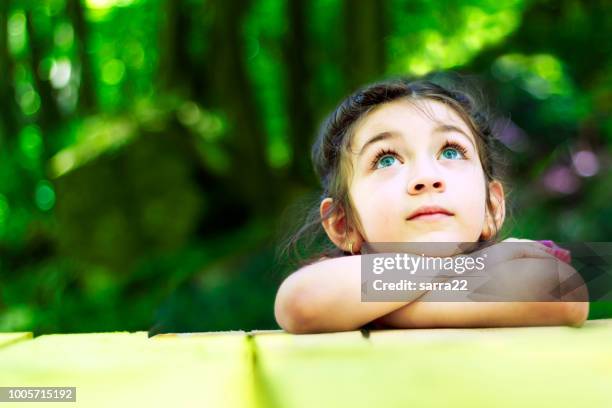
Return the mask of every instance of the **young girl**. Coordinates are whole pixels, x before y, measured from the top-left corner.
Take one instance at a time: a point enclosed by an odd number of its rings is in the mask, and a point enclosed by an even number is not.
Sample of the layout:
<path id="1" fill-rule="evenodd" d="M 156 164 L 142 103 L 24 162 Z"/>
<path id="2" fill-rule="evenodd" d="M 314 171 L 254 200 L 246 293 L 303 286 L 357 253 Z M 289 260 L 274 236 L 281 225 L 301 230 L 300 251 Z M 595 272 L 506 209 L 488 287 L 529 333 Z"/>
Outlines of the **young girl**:
<path id="1" fill-rule="evenodd" d="M 405 328 L 505 326 L 566 324 L 580 327 L 588 313 L 588 301 L 532 302 L 426 302 L 428 294 L 399 302 L 361 302 L 361 250 L 364 243 L 389 242 L 466 242 L 499 245 L 498 233 L 505 219 L 505 196 L 496 165 L 495 140 L 490 123 L 468 94 L 424 80 L 410 82 L 398 80 L 375 84 L 358 91 L 343 101 L 325 122 L 312 150 L 312 157 L 323 191 L 316 218 L 299 231 L 293 242 L 298 242 L 313 224 L 322 228 L 335 248 L 320 255 L 288 277 L 280 286 L 275 300 L 275 316 L 280 326 L 289 332 L 302 333 L 354 330 L 363 326 Z M 556 258 L 550 242 L 509 239 L 518 242 L 496 262 L 505 271 L 530 271 L 521 275 L 522 285 L 538 285 L 538 268 L 551 259 L 567 258 L 568 253 L 558 252 Z M 568 263 L 558 261 L 559 274 L 569 276 L 576 273 Z"/>

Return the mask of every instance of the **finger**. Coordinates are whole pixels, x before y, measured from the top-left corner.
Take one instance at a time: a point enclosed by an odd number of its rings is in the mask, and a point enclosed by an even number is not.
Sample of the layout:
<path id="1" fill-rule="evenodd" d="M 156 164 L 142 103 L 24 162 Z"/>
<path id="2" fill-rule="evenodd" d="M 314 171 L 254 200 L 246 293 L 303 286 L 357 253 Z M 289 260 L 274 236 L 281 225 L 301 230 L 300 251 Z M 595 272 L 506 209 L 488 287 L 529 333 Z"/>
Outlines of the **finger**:
<path id="1" fill-rule="evenodd" d="M 552 255 L 555 255 L 555 251 L 557 248 L 553 241 L 547 240 L 542 240 L 538 241 L 526 239 L 510 238 L 501 242 L 523 243 L 527 245 L 531 245 L 536 248 L 543 250 Z"/>
<path id="2" fill-rule="evenodd" d="M 543 245 L 533 242 L 524 242 L 512 241 L 505 245 L 497 245 L 481 250 L 476 256 L 485 256 L 487 259 L 487 264 L 492 265 L 518 258 L 550 258 L 554 256 L 550 249 Z"/>
<path id="3" fill-rule="evenodd" d="M 516 255 L 512 258 L 549 258 L 554 257 L 553 250 L 544 246 L 538 246 L 530 244 L 522 246 L 517 250 Z"/>

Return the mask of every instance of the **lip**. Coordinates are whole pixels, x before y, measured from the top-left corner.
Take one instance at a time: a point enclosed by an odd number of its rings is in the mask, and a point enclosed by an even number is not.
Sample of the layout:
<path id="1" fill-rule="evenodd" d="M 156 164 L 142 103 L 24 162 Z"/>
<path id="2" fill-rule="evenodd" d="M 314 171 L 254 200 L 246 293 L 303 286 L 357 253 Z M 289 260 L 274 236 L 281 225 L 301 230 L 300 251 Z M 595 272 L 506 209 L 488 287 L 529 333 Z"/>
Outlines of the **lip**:
<path id="1" fill-rule="evenodd" d="M 448 210 L 442 207 L 438 206 L 423 206 L 411 213 L 407 220 L 434 220 L 443 219 L 454 214 Z"/>

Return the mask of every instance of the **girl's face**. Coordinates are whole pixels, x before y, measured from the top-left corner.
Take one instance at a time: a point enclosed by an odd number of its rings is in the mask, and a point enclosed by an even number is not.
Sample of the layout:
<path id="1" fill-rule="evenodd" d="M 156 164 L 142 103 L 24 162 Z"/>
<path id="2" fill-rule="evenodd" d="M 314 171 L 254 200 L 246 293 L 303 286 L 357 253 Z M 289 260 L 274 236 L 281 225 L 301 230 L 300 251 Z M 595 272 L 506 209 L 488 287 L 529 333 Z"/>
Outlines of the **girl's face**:
<path id="1" fill-rule="evenodd" d="M 427 99 L 409 102 L 401 99 L 380 105 L 360 120 L 356 127 L 351 143 L 353 175 L 349 187 L 350 197 L 363 228 L 362 239 L 368 242 L 477 242 L 485 226 L 486 204 L 485 177 L 478 154 L 474 135 L 456 112 L 442 103 Z"/>

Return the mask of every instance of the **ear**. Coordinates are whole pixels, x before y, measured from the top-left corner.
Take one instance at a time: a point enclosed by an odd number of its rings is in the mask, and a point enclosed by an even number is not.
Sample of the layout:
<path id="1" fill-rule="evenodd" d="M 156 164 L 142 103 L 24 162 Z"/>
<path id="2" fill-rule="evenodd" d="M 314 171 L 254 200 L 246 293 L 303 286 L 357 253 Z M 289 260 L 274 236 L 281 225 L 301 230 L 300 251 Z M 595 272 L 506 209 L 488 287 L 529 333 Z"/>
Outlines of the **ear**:
<path id="1" fill-rule="evenodd" d="M 495 230 L 500 230 L 505 219 L 505 195 L 502 184 L 496 180 L 489 183 L 489 196 L 493 208 L 492 213 L 487 209 L 483 229 L 481 236 L 485 239 L 489 239 Z"/>
<path id="2" fill-rule="evenodd" d="M 350 244 L 352 241 L 352 247 L 353 253 L 358 253 L 361 249 L 363 242 L 361 235 L 356 229 L 347 225 L 347 221 L 344 209 L 339 208 L 326 219 L 323 218 L 327 215 L 333 204 L 333 199 L 328 197 L 321 201 L 320 210 L 321 217 L 323 220 L 322 225 L 331 241 L 339 248 L 347 252 L 350 252 Z"/>

